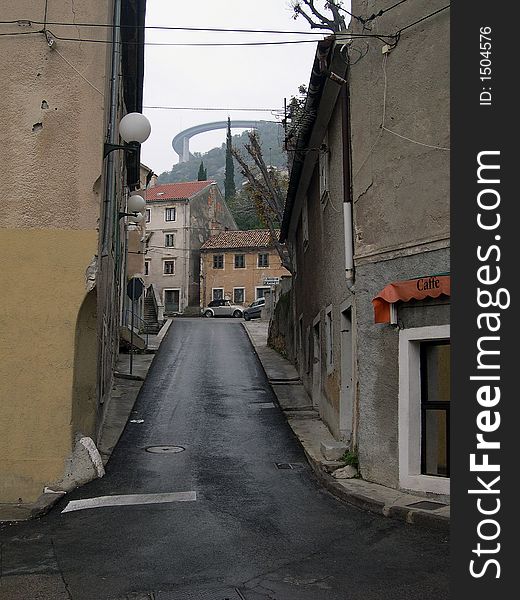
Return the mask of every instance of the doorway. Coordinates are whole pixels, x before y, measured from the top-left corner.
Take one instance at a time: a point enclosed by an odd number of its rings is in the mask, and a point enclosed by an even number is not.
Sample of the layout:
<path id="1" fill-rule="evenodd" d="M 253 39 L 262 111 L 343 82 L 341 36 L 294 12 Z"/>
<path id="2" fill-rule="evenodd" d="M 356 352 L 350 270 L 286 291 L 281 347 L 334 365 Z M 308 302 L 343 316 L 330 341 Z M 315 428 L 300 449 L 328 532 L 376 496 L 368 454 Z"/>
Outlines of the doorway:
<path id="1" fill-rule="evenodd" d="M 164 290 L 164 311 L 165 315 L 172 314 L 180 312 L 180 289 L 170 289 L 168 290 Z"/>
<path id="2" fill-rule="evenodd" d="M 321 395 L 321 348 L 320 325 L 319 316 L 313 321 L 313 355 L 312 378 L 312 402 L 314 407 L 319 407 Z"/>
<path id="3" fill-rule="evenodd" d="M 352 309 L 349 307 L 341 312 L 341 385 L 340 400 L 339 423 L 340 433 L 344 441 L 350 442 L 352 437 L 353 417 L 353 342 L 352 319 Z"/>

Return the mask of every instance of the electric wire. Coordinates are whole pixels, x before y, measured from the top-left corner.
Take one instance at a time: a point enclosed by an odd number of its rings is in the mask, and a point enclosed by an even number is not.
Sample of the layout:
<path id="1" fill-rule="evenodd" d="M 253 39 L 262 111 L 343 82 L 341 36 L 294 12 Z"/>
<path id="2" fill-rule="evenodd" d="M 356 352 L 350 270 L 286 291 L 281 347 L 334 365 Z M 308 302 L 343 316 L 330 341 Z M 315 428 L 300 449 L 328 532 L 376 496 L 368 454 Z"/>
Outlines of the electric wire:
<path id="1" fill-rule="evenodd" d="M 173 110 L 180 110 L 203 111 L 237 111 L 260 112 L 267 112 L 271 113 L 277 110 L 283 110 L 279 108 L 249 108 L 227 107 L 185 107 L 163 106 L 143 106 L 143 108 L 150 109 Z"/>
<path id="2" fill-rule="evenodd" d="M 443 11 L 447 9 L 452 5 L 449 4 L 445 6 L 421 18 L 398 30 L 397 35 L 398 35 L 402 32 L 423 21 L 438 14 Z"/>
<path id="3" fill-rule="evenodd" d="M 65 62 L 88 84 L 91 87 L 103 97 L 104 97 L 104 93 L 100 90 L 81 73 L 73 64 L 68 61 L 66 57 L 65 57 L 55 48 L 53 48 L 54 52 L 56 52 L 62 59 Z"/>
<path id="4" fill-rule="evenodd" d="M 363 20 L 364 23 L 367 23 L 381 16 L 387 12 L 388 12 L 394 8 L 408 1 L 409 0 L 401 0 L 401 1 L 385 9 L 381 9 L 378 13 L 373 14 L 369 17 Z"/>
<path id="5" fill-rule="evenodd" d="M 242 28 L 217 28 L 195 27 L 171 26 L 151 26 L 147 25 L 143 26 L 133 25 L 120 25 L 117 27 L 126 29 L 178 31 L 203 32 L 232 33 L 254 33 L 309 35 L 316 35 L 316 32 L 308 31 L 278 30 L 267 29 L 263 30 Z M 75 27 L 80 27 L 103 28 L 113 29 L 114 25 L 110 24 L 90 23 L 80 23 L 52 21 L 40 21 L 25 19 L 19 19 L 8 21 L 0 21 L 0 24 L 9 24 L 14 25 L 23 23 L 26 26 L 33 24 L 46 26 L 49 25 Z"/>

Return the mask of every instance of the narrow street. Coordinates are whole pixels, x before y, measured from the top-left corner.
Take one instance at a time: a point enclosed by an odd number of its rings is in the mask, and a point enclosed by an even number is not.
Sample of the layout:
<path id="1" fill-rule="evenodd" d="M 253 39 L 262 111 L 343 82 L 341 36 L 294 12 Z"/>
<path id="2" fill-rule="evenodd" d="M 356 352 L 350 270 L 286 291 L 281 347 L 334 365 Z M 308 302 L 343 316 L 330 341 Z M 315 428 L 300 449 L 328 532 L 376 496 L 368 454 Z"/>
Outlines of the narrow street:
<path id="1" fill-rule="evenodd" d="M 448 541 L 445 535 L 360 511 L 335 499 L 318 485 L 297 442 L 277 406 L 261 366 L 239 319 L 181 319 L 175 320 L 157 354 L 139 396 L 127 427 L 107 466 L 107 475 L 69 494 L 45 518 L 1 528 L 0 597 L 7 600 L 60 599 L 61 595 L 40 595 L 45 584 L 67 587 L 65 598 L 93 600 L 154 598 L 158 600 L 263 600 L 440 600 L 448 598 Z M 158 503 L 106 506 L 62 513 L 70 501 L 105 496 L 173 493 Z M 148 451 L 155 446 L 181 446 L 182 452 Z M 29 580 L 34 587 L 34 595 L 15 595 Z M 294 468 L 278 468 L 276 463 L 292 464 Z"/>

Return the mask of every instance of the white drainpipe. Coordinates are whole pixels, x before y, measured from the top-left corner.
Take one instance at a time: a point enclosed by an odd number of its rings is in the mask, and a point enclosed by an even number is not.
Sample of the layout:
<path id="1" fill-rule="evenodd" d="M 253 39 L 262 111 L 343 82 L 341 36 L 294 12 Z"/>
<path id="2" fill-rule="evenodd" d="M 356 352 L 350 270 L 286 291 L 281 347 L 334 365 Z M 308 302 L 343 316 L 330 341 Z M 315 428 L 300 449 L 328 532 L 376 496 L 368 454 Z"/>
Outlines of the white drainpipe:
<path id="1" fill-rule="evenodd" d="M 352 281 L 353 279 L 354 268 L 353 255 L 353 234 L 352 211 L 352 202 L 344 202 L 343 205 L 344 231 L 345 261 L 345 274 L 348 281 Z"/>

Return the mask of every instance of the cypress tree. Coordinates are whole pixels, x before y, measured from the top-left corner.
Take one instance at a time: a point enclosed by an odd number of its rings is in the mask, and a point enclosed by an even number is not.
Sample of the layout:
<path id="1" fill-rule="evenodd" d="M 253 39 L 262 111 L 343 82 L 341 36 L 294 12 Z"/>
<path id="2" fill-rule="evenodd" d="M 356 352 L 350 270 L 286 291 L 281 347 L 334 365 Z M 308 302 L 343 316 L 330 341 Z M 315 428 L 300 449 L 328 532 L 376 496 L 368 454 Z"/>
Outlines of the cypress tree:
<path id="1" fill-rule="evenodd" d="M 201 161 L 198 172 L 198 178 L 197 176 L 198 181 L 206 181 L 207 179 L 207 169 L 204 168 L 203 161 Z"/>
<path id="2" fill-rule="evenodd" d="M 234 177 L 234 168 L 233 157 L 231 151 L 232 146 L 231 129 L 231 124 L 230 117 L 228 117 L 228 123 L 226 143 L 226 153 L 225 176 L 224 188 L 225 192 L 225 201 L 229 200 L 235 196 L 236 192 Z"/>

